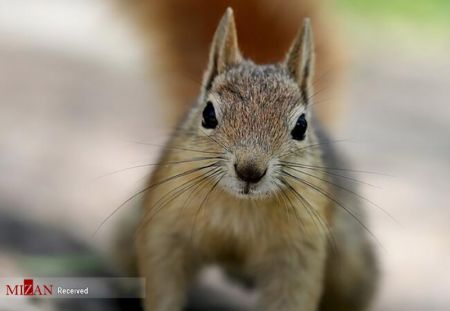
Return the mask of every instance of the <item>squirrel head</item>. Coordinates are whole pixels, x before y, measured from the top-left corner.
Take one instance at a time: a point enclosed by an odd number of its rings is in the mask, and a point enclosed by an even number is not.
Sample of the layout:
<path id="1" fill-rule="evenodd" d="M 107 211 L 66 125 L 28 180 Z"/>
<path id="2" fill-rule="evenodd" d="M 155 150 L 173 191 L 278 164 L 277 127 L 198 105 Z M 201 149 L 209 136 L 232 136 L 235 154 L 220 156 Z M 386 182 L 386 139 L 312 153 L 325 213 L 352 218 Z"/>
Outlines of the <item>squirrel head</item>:
<path id="1" fill-rule="evenodd" d="M 251 197 L 266 196 L 277 191 L 283 182 L 280 178 L 281 162 L 301 156 L 306 164 L 312 154 L 301 150 L 315 142 L 314 134 L 308 126 L 311 117 L 309 109 L 312 99 L 312 83 L 314 68 L 314 50 L 312 32 L 309 20 L 305 20 L 302 29 L 292 45 L 283 63 L 271 65 L 257 65 L 243 58 L 238 46 L 236 28 L 232 11 L 229 7 L 221 20 L 215 33 L 211 47 L 208 66 L 204 76 L 201 94 L 197 105 L 192 111 L 186 123 L 190 131 L 208 139 L 211 150 L 222 153 L 224 161 L 219 161 L 223 174 L 219 184 L 230 192 L 239 196 Z"/>

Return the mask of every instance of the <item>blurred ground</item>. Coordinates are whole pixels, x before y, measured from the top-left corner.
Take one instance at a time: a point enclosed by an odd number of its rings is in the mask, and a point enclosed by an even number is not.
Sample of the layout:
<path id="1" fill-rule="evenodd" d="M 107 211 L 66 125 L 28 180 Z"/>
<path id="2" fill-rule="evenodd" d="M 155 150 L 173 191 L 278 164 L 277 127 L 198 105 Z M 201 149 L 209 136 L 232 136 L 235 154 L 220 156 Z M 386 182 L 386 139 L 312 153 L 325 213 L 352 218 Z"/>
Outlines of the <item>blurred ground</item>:
<path id="1" fill-rule="evenodd" d="M 19 206 L 18 212 L 29 218 L 35 218 L 57 224 L 104 251 L 117 222 L 127 211 L 121 211 L 103 226 L 98 235 L 91 237 L 93 233 L 110 212 L 139 187 L 148 173 L 146 168 L 126 171 L 98 179 L 100 175 L 131 166 L 152 162 L 160 148 L 136 143 L 142 141 L 160 144 L 167 132 L 161 117 L 164 101 L 156 88 L 144 77 L 138 42 L 128 36 L 125 28 L 103 0 L 54 0 L 28 1 L 0 0 L 0 173 L 0 202 L 14 202 L 3 206 Z M 450 216 L 448 187 L 450 183 L 450 58 L 449 54 L 450 36 L 424 32 L 417 37 L 375 19 L 369 19 L 367 28 L 356 26 L 347 20 L 345 38 L 351 56 L 348 113 L 342 128 L 334 137 L 346 140 L 339 144 L 357 168 L 392 175 L 362 174 L 359 178 L 378 187 L 364 187 L 364 195 L 392 214 L 398 225 L 376 207 L 367 206 L 372 216 L 373 230 L 381 245 L 378 250 L 382 261 L 383 281 L 375 310 L 449 310 L 450 306 L 450 230 L 447 223 Z"/>

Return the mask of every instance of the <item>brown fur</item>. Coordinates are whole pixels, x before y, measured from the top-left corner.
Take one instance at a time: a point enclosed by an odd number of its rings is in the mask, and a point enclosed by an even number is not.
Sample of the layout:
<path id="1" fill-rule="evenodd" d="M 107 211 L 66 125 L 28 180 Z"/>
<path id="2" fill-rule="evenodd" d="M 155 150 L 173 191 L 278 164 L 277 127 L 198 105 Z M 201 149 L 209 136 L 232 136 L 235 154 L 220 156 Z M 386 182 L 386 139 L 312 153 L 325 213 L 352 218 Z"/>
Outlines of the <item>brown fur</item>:
<path id="1" fill-rule="evenodd" d="M 337 39 L 338 32 L 336 23 L 328 12 L 323 0 L 285 0 L 281 1 L 263 0 L 139 0 L 122 0 L 123 6 L 131 12 L 148 44 L 152 49 L 156 49 L 157 61 L 150 61 L 153 65 L 151 72 L 157 75 L 160 86 L 175 103 L 167 106 L 173 108 L 169 121 L 177 121 L 186 111 L 197 96 L 198 87 L 207 57 L 207 53 L 216 24 L 227 7 L 232 7 L 237 17 L 237 27 L 240 37 L 242 54 L 258 63 L 272 63 L 282 60 L 302 20 L 307 16 L 312 19 L 316 35 L 316 49 L 319 61 L 317 80 L 315 83 L 317 92 L 317 101 L 326 101 L 326 104 L 317 106 L 317 116 L 327 126 L 335 126 L 343 109 L 340 91 L 344 75 L 344 53 Z"/>
<path id="2" fill-rule="evenodd" d="M 316 132 L 320 129 L 310 116 L 314 57 L 312 34 L 309 23 L 305 22 L 304 29 L 292 46 L 285 63 L 273 65 L 257 65 L 240 57 L 232 11 L 228 10 L 217 29 L 210 52 L 209 63 L 198 100 L 167 146 L 147 189 L 143 215 L 141 219 L 138 253 L 140 272 L 147 280 L 146 310 L 167 311 L 181 310 L 186 302 L 186 293 L 195 275 L 202 266 L 214 263 L 235 267 L 253 279 L 258 289 L 262 292 L 259 310 L 317 310 L 320 305 L 323 310 L 361 310 L 367 306 L 375 288 L 376 272 L 373 254 L 364 229 L 348 213 L 364 220 L 363 212 L 353 197 L 347 197 L 330 185 L 325 169 L 316 169 L 307 174 L 288 169 L 287 161 L 316 168 L 334 166 L 336 162 L 326 160 L 333 152 L 321 147 L 323 140 Z M 237 180 L 232 166 L 248 162 L 268 170 L 266 181 L 276 188 L 251 196 L 233 189 Z M 311 125 L 302 141 L 293 140 L 291 136 L 292 122 L 298 118 L 299 111 L 305 113 Z M 207 101 L 213 102 L 219 122 L 215 129 L 202 128 L 202 113 Z M 330 252 L 330 234 L 329 229 L 337 247 L 335 252 Z M 336 202 L 346 199 L 348 211 Z"/>

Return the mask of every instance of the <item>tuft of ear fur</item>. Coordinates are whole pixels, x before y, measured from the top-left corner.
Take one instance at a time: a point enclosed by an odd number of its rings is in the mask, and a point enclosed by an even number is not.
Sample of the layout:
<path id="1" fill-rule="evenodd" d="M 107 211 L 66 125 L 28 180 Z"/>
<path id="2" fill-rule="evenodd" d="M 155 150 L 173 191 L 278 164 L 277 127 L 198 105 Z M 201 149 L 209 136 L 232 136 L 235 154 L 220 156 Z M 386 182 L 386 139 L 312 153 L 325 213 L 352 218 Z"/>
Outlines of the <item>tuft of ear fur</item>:
<path id="1" fill-rule="evenodd" d="M 312 92 L 314 71 L 315 59 L 314 44 L 311 23 L 309 18 L 305 18 L 303 25 L 303 29 L 299 33 L 289 51 L 285 61 L 285 65 L 288 71 L 300 87 L 302 94 L 302 98 L 305 104 L 308 104 Z"/>
<path id="2" fill-rule="evenodd" d="M 206 90 L 209 90 L 215 77 L 223 72 L 228 68 L 241 62 L 242 58 L 238 45 L 236 28 L 233 11 L 230 7 L 228 7 L 219 24 L 214 35 L 211 47 L 210 49 L 209 62 L 204 78 L 203 84 Z"/>

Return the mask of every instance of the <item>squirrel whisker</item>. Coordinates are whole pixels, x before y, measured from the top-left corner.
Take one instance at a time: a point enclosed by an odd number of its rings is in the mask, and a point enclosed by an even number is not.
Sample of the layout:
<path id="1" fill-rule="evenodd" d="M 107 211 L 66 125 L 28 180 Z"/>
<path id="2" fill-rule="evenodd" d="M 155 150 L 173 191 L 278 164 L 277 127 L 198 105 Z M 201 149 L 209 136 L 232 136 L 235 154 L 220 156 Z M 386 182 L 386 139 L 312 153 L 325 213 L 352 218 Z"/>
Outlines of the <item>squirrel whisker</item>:
<path id="1" fill-rule="evenodd" d="M 300 173 L 328 183 L 338 189 L 340 189 L 349 193 L 364 201 L 377 208 L 381 211 L 387 216 L 394 222 L 398 224 L 398 222 L 388 211 L 384 209 L 380 206 L 367 198 L 361 195 L 354 191 L 340 185 L 331 181 L 317 176 L 309 173 L 292 167 L 287 166 L 284 168 L 289 169 Z"/>
<path id="2" fill-rule="evenodd" d="M 149 215 L 144 217 L 150 217 L 145 222 L 147 223 L 151 221 L 159 211 L 171 202 L 183 194 L 194 186 L 198 186 L 220 171 L 220 168 L 214 168 L 209 170 L 203 174 L 195 177 L 191 179 L 176 187 L 162 196 L 157 202 L 155 202 L 151 209 L 147 212 Z M 155 213 L 151 214 L 149 212 L 155 209 L 157 207 Z M 195 188 L 191 191 L 193 191 L 197 188 Z"/>
<path id="3" fill-rule="evenodd" d="M 224 160 L 225 158 L 221 157 L 217 157 L 216 156 L 212 157 L 201 157 L 185 160 L 166 162 L 154 163 L 144 164 L 132 166 L 106 173 L 95 178 L 95 180 L 96 180 L 109 176 L 126 171 L 139 168 L 154 166 L 164 166 L 181 164 L 186 163 L 197 162 L 209 160 L 215 160 L 220 159 Z"/>
<path id="4" fill-rule="evenodd" d="M 328 241 L 332 247 L 333 250 L 337 249 L 335 240 L 330 229 L 326 224 L 326 223 L 320 216 L 314 208 L 305 197 L 300 194 L 288 181 L 281 177 L 280 180 L 297 199 L 303 206 L 307 211 L 309 215 L 313 220 L 317 228 L 321 229 L 325 232 Z M 318 222 L 317 224 L 316 219 Z"/>
<path id="5" fill-rule="evenodd" d="M 119 210 L 129 202 L 138 196 L 150 190 L 155 187 L 159 186 L 165 183 L 184 176 L 189 175 L 202 170 L 212 167 L 217 166 L 218 162 L 214 162 L 214 163 L 196 168 L 190 169 L 181 173 L 171 176 L 160 181 L 154 183 L 142 189 L 134 194 L 124 201 L 109 214 L 99 225 L 94 232 L 92 236 L 95 236 L 107 221 L 113 217 Z"/>
<path id="6" fill-rule="evenodd" d="M 349 208 L 346 207 L 339 201 L 330 194 L 319 187 L 298 177 L 291 174 L 283 170 L 282 171 L 283 173 L 289 177 L 300 182 L 301 183 L 308 186 L 314 190 L 330 200 L 343 209 L 366 231 L 379 246 L 383 248 L 382 244 L 381 243 L 375 235 L 368 227 L 368 226 L 361 221 L 357 216 L 356 214 L 352 212 Z"/>
<path id="7" fill-rule="evenodd" d="M 344 179 L 351 181 L 355 183 L 361 184 L 375 188 L 379 188 L 378 186 L 371 184 L 359 179 L 349 176 L 332 172 L 330 172 L 325 169 L 320 168 L 316 167 L 310 167 L 305 165 L 299 164 L 291 164 L 287 162 L 280 161 L 280 164 L 276 164 L 277 166 L 286 167 L 300 168 L 309 170 L 322 173 L 326 175 L 332 176 Z M 349 171 L 352 172 L 352 170 Z"/>

